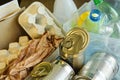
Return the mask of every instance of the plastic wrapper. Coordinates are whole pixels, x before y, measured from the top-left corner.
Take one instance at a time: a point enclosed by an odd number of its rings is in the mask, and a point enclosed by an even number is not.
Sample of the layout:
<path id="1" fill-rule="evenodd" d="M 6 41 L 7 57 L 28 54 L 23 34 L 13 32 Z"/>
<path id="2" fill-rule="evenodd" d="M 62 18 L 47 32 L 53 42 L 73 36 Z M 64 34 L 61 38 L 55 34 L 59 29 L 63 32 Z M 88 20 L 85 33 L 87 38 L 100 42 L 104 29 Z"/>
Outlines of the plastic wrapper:
<path id="1" fill-rule="evenodd" d="M 120 20 L 112 24 L 112 32 L 110 36 L 111 37 L 119 39 L 120 37 Z"/>
<path id="2" fill-rule="evenodd" d="M 54 50 L 55 52 L 55 49 L 59 46 L 60 42 L 64 39 L 62 38 L 58 38 L 54 36 L 56 35 L 52 35 L 48 30 L 41 38 L 32 40 L 31 41 L 28 46 L 27 46 L 21 50 L 20 54 L 18 56 L 18 58 L 17 58 L 10 63 L 8 67 L 2 75 L 0 75 L 0 80 L 22 80 L 28 76 L 30 72 L 32 67 L 33 67 L 37 64 L 41 62 L 46 58 L 51 55 Z"/>
<path id="3" fill-rule="evenodd" d="M 85 52 L 85 59 L 86 57 L 85 63 L 89 60 L 94 53 L 99 52 L 105 52 L 114 56 L 117 60 L 119 66 L 120 68 L 120 40 L 118 39 L 110 38 L 105 36 L 92 33 L 90 33 L 90 43 L 87 48 Z M 112 80 L 119 80 L 120 78 L 120 70 L 118 70 L 118 72 Z"/>

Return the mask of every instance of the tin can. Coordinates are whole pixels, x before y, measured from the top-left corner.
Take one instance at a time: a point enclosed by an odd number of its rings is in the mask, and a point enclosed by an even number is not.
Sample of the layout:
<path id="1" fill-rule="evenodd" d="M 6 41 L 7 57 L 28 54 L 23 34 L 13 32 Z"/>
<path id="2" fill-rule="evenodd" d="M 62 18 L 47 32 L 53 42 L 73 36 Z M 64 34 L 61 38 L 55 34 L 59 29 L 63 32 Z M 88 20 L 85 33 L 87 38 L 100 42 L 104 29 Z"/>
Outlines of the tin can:
<path id="1" fill-rule="evenodd" d="M 60 49 L 60 54 L 61 58 L 62 58 L 66 61 L 73 67 L 75 71 L 79 71 L 77 70 L 80 69 L 82 66 L 84 61 L 84 57 L 83 52 L 86 48 L 88 44 L 89 40 L 89 36 L 87 32 L 83 29 L 76 27 L 75 27 L 69 31 L 66 36 L 62 43 L 61 42 Z"/>
<path id="2" fill-rule="evenodd" d="M 42 80 L 45 76 L 49 74 L 49 73 L 52 69 L 53 66 L 52 65 L 50 62 L 42 62 L 38 64 L 39 65 L 34 66 L 33 70 L 31 72 L 24 80 Z"/>
<path id="3" fill-rule="evenodd" d="M 78 74 L 79 75 L 76 75 L 74 80 L 110 80 L 114 77 L 117 72 L 119 67 L 118 66 L 116 59 L 111 55 L 106 53 L 98 53 L 94 54 L 90 61 L 84 66 Z"/>
<path id="4" fill-rule="evenodd" d="M 72 79 L 75 74 L 75 73 L 71 66 L 62 60 L 57 60 L 55 63 L 55 64 L 52 70 L 51 71 L 43 80 L 72 80 Z"/>

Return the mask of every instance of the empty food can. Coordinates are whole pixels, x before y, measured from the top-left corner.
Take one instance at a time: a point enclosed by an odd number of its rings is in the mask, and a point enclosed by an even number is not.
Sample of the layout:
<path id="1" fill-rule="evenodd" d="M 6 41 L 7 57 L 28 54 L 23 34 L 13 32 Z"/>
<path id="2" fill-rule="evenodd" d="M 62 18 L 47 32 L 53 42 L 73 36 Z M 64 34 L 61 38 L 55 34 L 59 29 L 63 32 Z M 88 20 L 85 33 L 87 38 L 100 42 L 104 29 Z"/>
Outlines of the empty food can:
<path id="1" fill-rule="evenodd" d="M 73 76 L 75 75 L 74 71 L 70 65 L 65 62 L 61 60 L 57 60 L 56 59 L 55 64 L 52 70 L 51 71 L 43 80 L 72 80 Z"/>
<path id="2" fill-rule="evenodd" d="M 52 66 L 53 67 L 51 63 L 47 62 L 42 62 L 40 63 L 35 66 L 34 67 L 30 74 L 31 75 L 29 75 L 23 80 L 42 80 L 47 74 L 48 76 L 48 73 L 52 70 Z"/>
<path id="3" fill-rule="evenodd" d="M 76 75 L 74 80 L 111 80 L 117 72 L 118 70 L 118 66 L 117 62 L 115 58 L 109 54 L 105 53 L 98 53 L 94 54 L 90 61 L 84 66 L 78 74 L 79 75 Z"/>
<path id="4" fill-rule="evenodd" d="M 62 58 L 66 61 L 73 67 L 75 71 L 79 71 L 77 70 L 80 69 L 82 66 L 84 61 L 84 57 L 83 52 L 87 46 L 89 41 L 89 36 L 87 32 L 86 31 L 86 30 L 76 27 L 75 27 L 69 31 L 66 36 L 62 43 L 61 42 L 60 49 L 60 54 L 61 58 Z"/>

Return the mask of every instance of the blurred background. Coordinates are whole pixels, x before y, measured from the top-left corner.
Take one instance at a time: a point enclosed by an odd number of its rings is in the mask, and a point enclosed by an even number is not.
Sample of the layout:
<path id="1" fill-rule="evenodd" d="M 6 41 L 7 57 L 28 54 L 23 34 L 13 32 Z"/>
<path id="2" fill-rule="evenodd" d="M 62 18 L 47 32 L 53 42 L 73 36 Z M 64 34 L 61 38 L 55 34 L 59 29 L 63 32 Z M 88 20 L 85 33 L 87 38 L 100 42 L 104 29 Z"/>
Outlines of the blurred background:
<path id="1" fill-rule="evenodd" d="M 53 5 L 55 0 L 18 0 L 19 3 L 21 7 L 25 7 L 23 6 L 28 7 L 32 2 L 36 1 L 39 1 L 43 3 L 50 11 L 53 11 Z M 91 1 L 89 0 L 74 0 L 74 1 L 78 8 L 85 2 Z M 10 1 L 13 1 L 11 0 L 0 0 L 0 5 L 4 4 Z"/>

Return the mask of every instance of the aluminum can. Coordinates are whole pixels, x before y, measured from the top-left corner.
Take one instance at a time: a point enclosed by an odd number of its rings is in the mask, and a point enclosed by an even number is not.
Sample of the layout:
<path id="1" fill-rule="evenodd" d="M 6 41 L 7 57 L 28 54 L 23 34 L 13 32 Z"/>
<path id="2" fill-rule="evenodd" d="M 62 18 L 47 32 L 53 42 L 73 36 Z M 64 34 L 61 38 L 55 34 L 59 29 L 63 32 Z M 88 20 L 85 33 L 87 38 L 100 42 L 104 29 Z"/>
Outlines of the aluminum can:
<path id="1" fill-rule="evenodd" d="M 67 63 L 62 60 L 57 60 L 55 63 L 55 64 L 52 70 L 51 71 L 43 80 L 72 80 L 72 79 L 75 74 L 75 73 L 71 66 Z"/>
<path id="2" fill-rule="evenodd" d="M 67 62 L 73 67 L 75 71 L 78 71 L 82 66 L 84 62 L 84 54 L 83 53 L 87 46 L 89 42 L 89 34 L 86 32 L 87 31 L 78 27 L 75 27 L 72 29 L 67 33 L 65 38 L 62 42 L 60 46 L 60 54 L 61 58 L 62 58 Z"/>
<path id="3" fill-rule="evenodd" d="M 82 68 L 78 74 L 79 75 L 76 75 L 74 80 L 112 80 L 112 79 L 115 75 L 117 72 L 119 68 L 116 60 L 112 55 L 105 53 L 96 53 L 96 55 L 95 53 L 89 62 L 88 60 L 88 63 Z"/>

